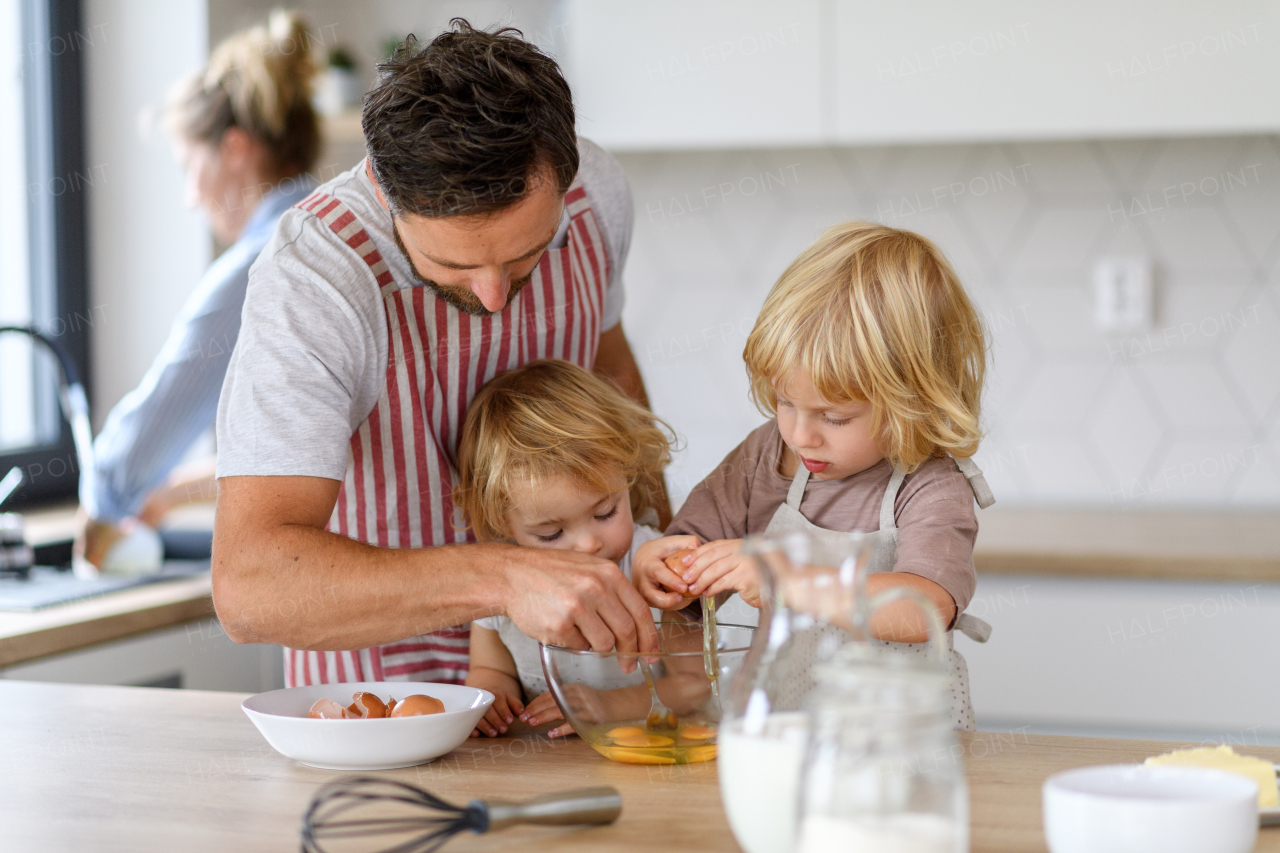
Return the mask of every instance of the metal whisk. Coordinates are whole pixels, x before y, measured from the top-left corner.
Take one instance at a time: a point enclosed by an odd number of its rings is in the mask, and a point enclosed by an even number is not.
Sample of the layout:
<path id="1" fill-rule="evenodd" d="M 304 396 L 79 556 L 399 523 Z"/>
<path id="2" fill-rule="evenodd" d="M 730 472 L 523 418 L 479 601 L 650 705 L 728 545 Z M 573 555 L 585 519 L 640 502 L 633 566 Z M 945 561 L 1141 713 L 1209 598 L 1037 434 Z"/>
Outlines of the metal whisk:
<path id="1" fill-rule="evenodd" d="M 325 785 L 317 792 L 304 816 L 301 833 L 304 853 L 327 853 L 322 841 L 338 839 L 421 833 L 418 837 L 405 841 L 398 841 L 378 853 L 432 853 L 464 829 L 479 834 L 521 823 L 551 825 L 606 824 L 615 820 L 621 812 L 622 800 L 615 788 L 603 787 L 555 793 L 520 802 L 474 800 L 464 807 L 455 806 L 414 785 L 387 779 L 362 776 L 343 779 Z M 397 802 L 425 810 L 427 814 L 392 817 L 356 817 L 347 815 L 364 807 Z"/>

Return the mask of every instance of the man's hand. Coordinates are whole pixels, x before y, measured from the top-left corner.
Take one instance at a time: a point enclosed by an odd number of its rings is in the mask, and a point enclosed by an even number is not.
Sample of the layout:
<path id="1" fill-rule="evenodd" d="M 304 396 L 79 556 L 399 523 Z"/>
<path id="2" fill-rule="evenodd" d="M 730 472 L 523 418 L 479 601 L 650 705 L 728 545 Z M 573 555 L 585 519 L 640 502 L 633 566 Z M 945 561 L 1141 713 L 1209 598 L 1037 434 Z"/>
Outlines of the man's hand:
<path id="1" fill-rule="evenodd" d="M 514 562 L 507 570 L 515 596 L 504 601 L 506 614 L 523 633 L 542 642 L 582 650 L 650 654 L 658 652 L 657 633 L 648 606 L 614 563 L 587 554 L 557 549 L 516 548 L 508 545 L 507 557 Z"/>
<path id="2" fill-rule="evenodd" d="M 688 605 L 691 599 L 686 596 L 688 585 L 664 561 L 681 550 L 696 549 L 700 543 L 698 537 L 690 535 L 676 535 L 644 542 L 637 550 L 632 566 L 632 582 L 648 604 L 666 611 L 678 610 Z"/>
<path id="3" fill-rule="evenodd" d="M 523 548 L 502 544 L 456 545 L 414 549 L 377 548 L 325 530 L 337 497 L 338 481 L 312 477 L 261 476 L 220 478 L 213 551 L 214 601 L 225 631 L 236 642 L 273 643 L 299 649 L 362 649 L 462 624 L 484 615 L 509 615 L 521 630 L 538 640 L 578 649 L 653 654 L 658 650 L 657 633 L 645 602 L 613 563 L 593 556 L 561 550 Z"/>

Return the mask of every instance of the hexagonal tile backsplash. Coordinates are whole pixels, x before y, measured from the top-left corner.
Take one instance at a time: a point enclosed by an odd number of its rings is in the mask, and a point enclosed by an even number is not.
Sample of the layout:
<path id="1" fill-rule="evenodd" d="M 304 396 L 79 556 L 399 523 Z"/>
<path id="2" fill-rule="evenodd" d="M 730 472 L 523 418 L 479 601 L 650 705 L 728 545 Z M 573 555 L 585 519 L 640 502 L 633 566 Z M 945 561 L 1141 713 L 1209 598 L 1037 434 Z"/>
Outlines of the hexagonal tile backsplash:
<path id="1" fill-rule="evenodd" d="M 1280 138 L 1270 137 L 630 154 L 618 155 L 632 184 L 637 220 L 626 276 L 628 299 L 624 322 L 656 408 L 685 441 L 667 477 L 679 499 L 762 419 L 748 401 L 740 351 L 764 296 L 788 262 L 825 226 L 859 217 L 917 231 L 936 241 L 953 262 L 988 323 L 993 343 L 984 414 L 988 435 L 977 457 L 1003 505 L 1280 507 Z M 1135 334 L 1105 334 L 1094 325 L 1091 273 L 1098 257 L 1139 253 L 1154 260 L 1157 314 L 1150 330 Z"/>

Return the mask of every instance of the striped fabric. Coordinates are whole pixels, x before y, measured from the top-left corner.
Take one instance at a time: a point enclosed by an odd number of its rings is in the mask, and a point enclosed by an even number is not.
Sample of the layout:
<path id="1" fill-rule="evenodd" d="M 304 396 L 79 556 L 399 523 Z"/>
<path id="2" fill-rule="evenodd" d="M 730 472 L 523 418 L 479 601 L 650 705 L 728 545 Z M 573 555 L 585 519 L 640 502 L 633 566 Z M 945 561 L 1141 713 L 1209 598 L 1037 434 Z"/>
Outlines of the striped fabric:
<path id="1" fill-rule="evenodd" d="M 462 525 L 451 499 L 457 441 L 469 402 L 484 383 L 499 372 L 539 358 L 561 358 L 590 369 L 595 357 L 609 272 L 604 239 L 581 184 L 575 181 L 564 199 L 571 219 L 565 248 L 547 250 L 527 286 L 500 313 L 479 318 L 456 310 L 422 286 L 399 286 L 365 230 L 340 200 L 317 192 L 297 206 L 314 214 L 367 263 L 381 288 L 389 331 L 389 358 L 384 389 L 375 408 L 351 438 L 348 467 L 328 529 L 366 543 L 389 548 L 417 548 L 474 541 Z M 286 649 L 287 686 L 365 680 L 463 682 L 468 670 L 469 626 L 424 626 L 424 633 L 372 649 L 319 652 Z"/>

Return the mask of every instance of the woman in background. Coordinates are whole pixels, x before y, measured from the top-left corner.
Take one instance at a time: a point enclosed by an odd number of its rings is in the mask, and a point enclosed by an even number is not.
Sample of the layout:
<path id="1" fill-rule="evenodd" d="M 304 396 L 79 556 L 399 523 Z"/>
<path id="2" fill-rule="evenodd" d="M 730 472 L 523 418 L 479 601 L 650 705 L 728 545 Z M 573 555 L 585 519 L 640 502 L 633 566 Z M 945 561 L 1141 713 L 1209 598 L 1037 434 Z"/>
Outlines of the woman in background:
<path id="1" fill-rule="evenodd" d="M 307 196 L 316 184 L 308 177 L 320 150 L 319 122 L 310 102 L 313 68 L 303 21 L 295 14 L 277 11 L 266 26 L 258 26 L 228 38 L 213 53 L 205 70 L 175 85 L 164 112 L 164 122 L 186 176 L 185 196 L 188 206 L 204 209 L 218 243 L 228 247 L 210 266 L 174 322 L 167 341 L 139 385 L 113 408 L 94 444 L 96 477 L 82 478 L 80 527 L 75 552 L 100 568 L 110 546 L 123 536 L 135 518 L 153 528 L 169 510 L 183 503 L 214 498 L 216 488 L 212 458 L 174 469 L 201 435 L 212 426 L 227 366 L 239 333 L 249 271 L 284 211 Z"/>

